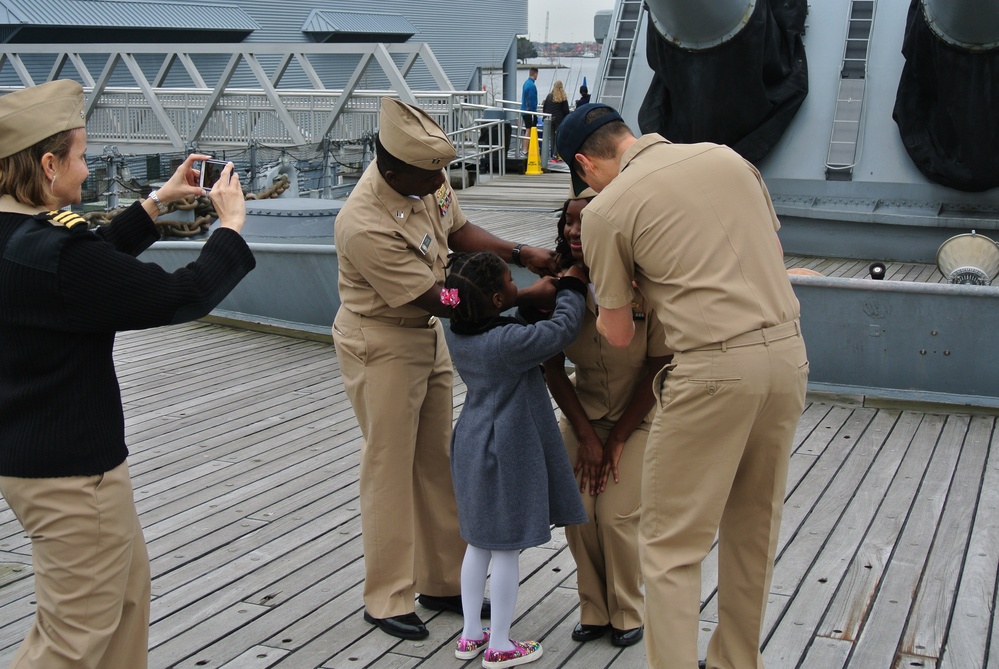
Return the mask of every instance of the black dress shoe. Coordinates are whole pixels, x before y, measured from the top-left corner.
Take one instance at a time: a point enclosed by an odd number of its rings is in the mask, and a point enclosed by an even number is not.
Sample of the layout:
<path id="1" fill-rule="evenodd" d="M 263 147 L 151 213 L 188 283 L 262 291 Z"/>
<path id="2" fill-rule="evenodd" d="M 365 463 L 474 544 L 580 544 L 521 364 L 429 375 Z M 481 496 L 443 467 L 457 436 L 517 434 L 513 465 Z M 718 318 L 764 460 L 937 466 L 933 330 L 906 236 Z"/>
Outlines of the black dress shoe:
<path id="1" fill-rule="evenodd" d="M 463 615 L 463 609 L 461 595 L 447 596 L 433 596 L 424 594 L 420 594 L 417 598 L 420 604 L 431 610 L 447 611 Z M 479 617 L 487 619 L 491 617 L 491 602 L 487 597 L 483 601 Z"/>
<path id="2" fill-rule="evenodd" d="M 578 642 L 587 642 L 602 638 L 609 628 L 611 629 L 610 625 L 590 625 L 577 623 L 574 628 L 571 634 L 571 638 Z"/>
<path id="3" fill-rule="evenodd" d="M 365 621 L 375 625 L 385 633 L 398 638 L 416 640 L 428 637 L 429 633 L 424 623 L 415 612 L 381 619 L 375 618 L 365 610 L 363 616 Z"/>
<path id="4" fill-rule="evenodd" d="M 642 640 L 644 635 L 644 627 L 640 627 L 627 630 L 612 629 L 611 642 L 613 645 L 623 647 L 631 646 Z"/>

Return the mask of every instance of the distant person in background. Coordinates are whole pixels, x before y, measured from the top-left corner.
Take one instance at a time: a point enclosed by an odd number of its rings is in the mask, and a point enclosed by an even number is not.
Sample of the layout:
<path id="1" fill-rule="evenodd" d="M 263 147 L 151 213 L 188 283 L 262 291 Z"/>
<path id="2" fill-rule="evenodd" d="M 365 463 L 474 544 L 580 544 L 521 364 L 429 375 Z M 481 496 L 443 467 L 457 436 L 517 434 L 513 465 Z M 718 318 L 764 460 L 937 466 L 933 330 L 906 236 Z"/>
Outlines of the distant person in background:
<path id="1" fill-rule="evenodd" d="M 575 104 L 575 108 L 579 107 L 590 102 L 590 96 L 587 85 L 581 85 L 579 91 L 581 97 L 577 100 Z"/>
<path id="2" fill-rule="evenodd" d="M 110 224 L 91 231 L 83 218 L 63 208 L 82 202 L 82 184 L 89 175 L 83 88 L 72 80 L 58 80 L 0 96 L 0 342 L 0 492 L 30 539 L 36 606 L 33 624 L 11 663 L 12 669 L 146 669 L 150 599 L 150 565 L 129 476 L 122 400 L 113 358 L 116 332 L 185 322 L 206 316 L 254 266 L 254 256 L 240 234 L 245 220 L 245 196 L 229 162 L 210 195 L 221 224 L 202 246 L 198 259 L 172 273 L 135 257 L 160 238 L 154 221 L 171 202 L 205 194 L 193 164 L 210 156 L 190 154 L 161 188 L 114 216 Z"/>
<path id="3" fill-rule="evenodd" d="M 555 137 L 562 120 L 570 113 L 569 105 L 562 80 L 556 80 L 551 91 L 544 100 L 542 111 L 551 116 L 546 129 L 546 133 L 549 138 L 549 157 L 554 159 L 558 156 Z"/>
<path id="4" fill-rule="evenodd" d="M 536 82 L 539 72 L 538 68 L 532 66 L 529 70 L 529 75 L 522 88 L 521 104 L 520 108 L 522 112 L 532 112 L 523 114 L 522 117 L 525 131 L 528 135 L 525 139 L 525 154 L 528 152 L 530 139 L 530 128 L 537 126 L 537 117 L 534 113 L 538 107 L 538 96 Z"/>

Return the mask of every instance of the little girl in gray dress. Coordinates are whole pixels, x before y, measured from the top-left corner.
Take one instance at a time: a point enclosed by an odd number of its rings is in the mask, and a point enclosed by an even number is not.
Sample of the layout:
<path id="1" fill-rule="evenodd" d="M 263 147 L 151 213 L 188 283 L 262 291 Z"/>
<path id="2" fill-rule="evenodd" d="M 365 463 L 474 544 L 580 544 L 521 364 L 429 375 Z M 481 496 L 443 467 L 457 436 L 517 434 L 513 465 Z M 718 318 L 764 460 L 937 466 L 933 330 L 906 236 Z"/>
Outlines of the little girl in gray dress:
<path id="1" fill-rule="evenodd" d="M 451 325 L 446 335 L 452 359 L 468 390 L 451 441 L 451 467 L 462 537 L 468 544 L 461 572 L 461 592 L 466 621 L 454 655 L 463 660 L 473 659 L 484 650 L 483 667 L 490 669 L 513 666 L 539 659 L 543 650 L 538 642 L 509 640 L 519 582 L 518 551 L 550 541 L 550 526 L 588 523 L 542 374 L 540 364 L 575 340 L 584 314 L 586 287 L 577 267 L 558 280 L 555 307 L 549 318 L 533 324 L 500 314 L 514 305 L 518 294 L 506 263 L 493 253 L 455 254 L 440 299 L 452 306 Z M 481 626 L 480 613 L 490 559 L 493 564 L 490 593 L 492 601 L 492 634 Z"/>

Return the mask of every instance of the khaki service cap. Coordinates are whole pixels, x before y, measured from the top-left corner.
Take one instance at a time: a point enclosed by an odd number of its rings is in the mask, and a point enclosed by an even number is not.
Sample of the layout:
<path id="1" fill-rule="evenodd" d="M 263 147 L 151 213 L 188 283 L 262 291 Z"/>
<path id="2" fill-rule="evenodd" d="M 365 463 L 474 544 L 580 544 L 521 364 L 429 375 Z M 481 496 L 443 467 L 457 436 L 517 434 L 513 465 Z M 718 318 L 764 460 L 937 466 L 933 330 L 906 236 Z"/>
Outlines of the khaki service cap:
<path id="1" fill-rule="evenodd" d="M 379 124 L 379 139 L 383 147 L 396 158 L 409 165 L 426 170 L 439 170 L 447 166 L 457 155 L 456 151 L 445 133 L 435 121 L 422 110 L 393 98 L 382 97 Z"/>
<path id="2" fill-rule="evenodd" d="M 0 158 L 11 156 L 55 134 L 68 130 L 85 127 L 83 88 L 77 82 L 70 80 L 57 80 L 0 96 Z"/>

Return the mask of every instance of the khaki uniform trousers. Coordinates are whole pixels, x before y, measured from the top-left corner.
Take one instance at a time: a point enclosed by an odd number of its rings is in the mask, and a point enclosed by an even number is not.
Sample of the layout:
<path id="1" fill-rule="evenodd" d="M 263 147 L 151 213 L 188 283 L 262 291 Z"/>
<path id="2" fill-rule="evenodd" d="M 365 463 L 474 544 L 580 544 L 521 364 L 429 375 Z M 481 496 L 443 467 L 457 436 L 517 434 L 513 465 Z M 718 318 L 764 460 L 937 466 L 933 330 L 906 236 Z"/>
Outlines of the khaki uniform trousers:
<path id="1" fill-rule="evenodd" d="M 736 337 L 723 348 L 677 353 L 661 388 L 660 409 L 651 428 L 642 484 L 642 513 L 639 536 L 642 567 L 646 588 L 646 652 L 649 666 L 658 669 L 689 669 L 696 666 L 701 564 L 719 532 L 718 593 L 719 621 L 707 648 L 708 669 L 747 669 L 763 667 L 759 646 L 778 538 L 791 444 L 804 404 L 808 367 L 803 341 L 794 322 Z"/>
<path id="2" fill-rule="evenodd" d="M 452 381 L 453 370 L 441 323 L 434 317 L 419 328 L 414 321 L 400 321 L 396 324 L 367 318 L 341 307 L 336 316 L 333 335 L 344 384 L 363 435 L 360 471 L 360 505 L 365 567 L 364 603 L 369 614 L 378 619 L 414 612 L 416 593 L 438 596 L 460 595 L 460 569 L 466 545 L 460 537 L 449 459 L 453 409 Z"/>
<path id="3" fill-rule="evenodd" d="M 648 436 L 648 427 L 643 425 L 632 432 L 625 444 L 618 466 L 620 482 L 616 483 L 609 477 L 606 490 L 596 496 L 590 495 L 588 490 L 580 495 L 591 522 L 565 527 L 566 538 L 577 567 L 577 588 L 580 601 L 580 622 L 585 625 L 611 625 L 618 630 L 629 630 L 643 626 L 645 606 L 638 547 L 638 526 L 641 508 L 641 484 L 644 453 Z M 576 463 L 578 440 L 568 421 L 562 417 L 561 429 L 571 463 Z M 606 440 L 613 426 L 611 421 L 596 421 L 591 423 L 601 440 Z"/>
<path id="4" fill-rule="evenodd" d="M 125 462 L 104 475 L 54 478 L 28 478 L 0 477 L 0 490 L 31 540 L 37 607 L 34 623 L 12 662 L 11 669 L 143 669 L 147 667 L 150 590 L 150 572 L 146 547 L 137 515 L 127 466 Z"/>

